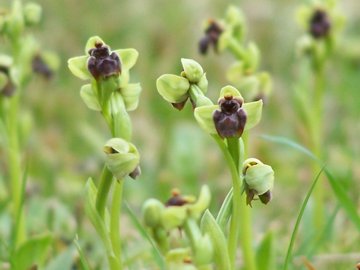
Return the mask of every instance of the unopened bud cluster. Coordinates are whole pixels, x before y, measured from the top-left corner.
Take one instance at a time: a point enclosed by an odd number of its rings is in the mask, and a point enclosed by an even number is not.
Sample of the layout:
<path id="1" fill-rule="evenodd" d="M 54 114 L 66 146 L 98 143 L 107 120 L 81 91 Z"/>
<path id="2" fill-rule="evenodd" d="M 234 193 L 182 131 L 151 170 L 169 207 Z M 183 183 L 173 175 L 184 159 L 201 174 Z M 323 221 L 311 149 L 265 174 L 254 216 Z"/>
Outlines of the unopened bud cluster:
<path id="1" fill-rule="evenodd" d="M 270 75 L 266 72 L 259 72 L 258 68 L 261 56 L 258 48 L 255 43 L 251 42 L 247 43 L 244 41 L 246 29 L 245 20 L 243 15 L 239 9 L 233 6 L 230 6 L 227 11 L 224 19 L 220 20 L 210 20 L 206 23 L 205 30 L 205 37 L 202 38 L 199 43 L 199 50 L 202 54 L 206 54 L 209 46 L 213 46 L 216 52 L 222 52 L 227 51 L 231 53 L 236 60 L 228 70 L 227 73 L 228 80 L 237 87 L 240 91 L 244 93 L 246 100 L 265 100 L 271 91 L 272 85 Z"/>

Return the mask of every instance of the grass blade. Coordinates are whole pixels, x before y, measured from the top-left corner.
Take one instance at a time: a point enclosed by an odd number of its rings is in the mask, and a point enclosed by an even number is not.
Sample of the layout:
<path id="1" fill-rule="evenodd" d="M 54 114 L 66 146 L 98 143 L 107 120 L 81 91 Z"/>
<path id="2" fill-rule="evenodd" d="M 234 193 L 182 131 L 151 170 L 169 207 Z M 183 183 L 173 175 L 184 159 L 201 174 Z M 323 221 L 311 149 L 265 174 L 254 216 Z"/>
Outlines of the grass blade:
<path id="1" fill-rule="evenodd" d="M 133 223 L 137 229 L 140 234 L 151 244 L 152 248 L 152 252 L 155 260 L 160 269 L 165 270 L 165 262 L 161 253 L 154 242 L 148 234 L 145 229 L 139 221 L 134 213 L 127 203 L 126 201 L 124 204 L 127 211 Z"/>
<path id="2" fill-rule="evenodd" d="M 319 179 L 322 172 L 323 172 L 325 167 L 323 167 L 316 177 L 307 193 L 305 198 L 303 202 L 295 224 L 294 229 L 292 233 L 291 238 L 287 252 L 283 268 L 283 270 L 287 270 L 291 257 L 293 248 L 295 241 L 296 236 L 298 231 L 301 220 L 308 202 L 311 195 Z"/>
<path id="3" fill-rule="evenodd" d="M 333 191 L 339 202 L 347 214 L 349 218 L 357 228 L 360 232 L 360 218 L 356 208 L 353 202 L 349 197 L 343 187 L 335 178 L 327 168 L 324 168 L 324 172 L 326 175 L 329 183 Z M 314 155 L 311 151 L 299 144 L 287 138 L 283 137 L 275 136 L 263 135 L 260 137 L 268 141 L 288 146 L 306 155 L 315 161 L 320 165 L 318 166 L 324 166 L 324 163 Z"/>

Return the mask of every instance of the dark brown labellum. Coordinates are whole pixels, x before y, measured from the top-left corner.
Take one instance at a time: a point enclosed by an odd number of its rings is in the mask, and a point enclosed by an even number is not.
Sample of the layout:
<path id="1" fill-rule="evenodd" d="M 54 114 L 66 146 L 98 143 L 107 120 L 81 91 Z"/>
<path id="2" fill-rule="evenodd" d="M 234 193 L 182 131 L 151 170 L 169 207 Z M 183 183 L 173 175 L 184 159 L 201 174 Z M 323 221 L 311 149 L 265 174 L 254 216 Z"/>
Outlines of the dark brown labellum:
<path id="1" fill-rule="evenodd" d="M 137 166 L 134 171 L 129 174 L 130 177 L 135 180 L 137 177 L 141 175 L 141 171 L 140 166 Z"/>
<path id="2" fill-rule="evenodd" d="M 107 78 L 114 75 L 119 75 L 121 72 L 121 65 L 120 60 L 118 56 L 115 52 L 110 53 L 109 48 L 101 43 L 96 43 L 94 48 L 90 49 L 89 52 L 90 57 L 88 61 L 88 70 L 97 81 L 100 78 Z"/>
<path id="3" fill-rule="evenodd" d="M 187 98 L 182 102 L 176 103 L 171 103 L 173 107 L 180 111 L 184 108 L 185 104 L 186 104 Z"/>
<path id="4" fill-rule="evenodd" d="M 243 133 L 247 118 L 246 113 L 242 108 L 243 101 L 239 99 L 228 96 L 223 98 L 219 100 L 220 110 L 215 111 L 213 115 L 213 120 L 217 131 L 220 137 L 224 138 L 235 137 L 241 137 L 242 133 Z"/>
<path id="5" fill-rule="evenodd" d="M 318 39 L 327 36 L 329 32 L 331 25 L 329 18 L 326 12 L 322 10 L 318 9 L 314 13 L 310 21 L 310 27 L 309 31 L 312 36 L 316 39 Z"/>
<path id="6" fill-rule="evenodd" d="M 262 203 L 265 204 L 269 203 L 271 201 L 272 197 L 271 191 L 270 190 L 265 193 L 261 195 L 259 195 L 259 198 Z"/>
<path id="7" fill-rule="evenodd" d="M 9 75 L 9 69 L 8 67 L 0 66 L 0 73 L 1 73 L 5 74 L 8 80 L 7 81 L 6 85 L 1 89 L 0 90 L 0 94 L 6 97 L 11 97 L 14 93 L 16 89 L 16 87 L 14 83 L 12 81 Z"/>
<path id="8" fill-rule="evenodd" d="M 214 49 L 217 53 L 217 46 L 219 38 L 223 30 L 217 22 L 213 20 L 211 20 L 210 19 L 208 28 L 205 31 L 205 35 L 199 42 L 199 50 L 201 54 L 206 54 L 208 50 L 209 46 L 213 46 Z"/>
<path id="9" fill-rule="evenodd" d="M 172 197 L 166 202 L 165 206 L 169 207 L 170 206 L 182 206 L 190 202 L 183 197 L 178 190 L 173 190 L 172 193 Z"/>
<path id="10" fill-rule="evenodd" d="M 40 55 L 37 55 L 33 58 L 32 63 L 32 69 L 34 73 L 37 73 L 41 75 L 46 79 L 51 79 L 52 75 L 53 77 L 53 72 L 49 67 L 47 64 Z"/>

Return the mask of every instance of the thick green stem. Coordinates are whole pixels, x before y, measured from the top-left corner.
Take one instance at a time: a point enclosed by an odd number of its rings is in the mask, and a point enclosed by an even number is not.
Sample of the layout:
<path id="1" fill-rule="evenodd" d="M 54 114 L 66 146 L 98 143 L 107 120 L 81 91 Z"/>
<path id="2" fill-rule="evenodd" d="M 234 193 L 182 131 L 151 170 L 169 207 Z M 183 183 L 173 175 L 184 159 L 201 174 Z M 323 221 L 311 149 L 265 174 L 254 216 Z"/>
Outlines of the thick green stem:
<path id="1" fill-rule="evenodd" d="M 243 193 L 241 206 L 242 220 L 240 230 L 240 243 L 242 248 L 246 269 L 251 270 L 255 270 L 257 267 L 256 263 L 256 259 L 252 243 L 252 238 L 253 234 L 252 227 L 252 209 L 246 203 L 246 197 Z M 244 132 L 240 140 L 241 141 L 240 154 L 241 159 L 239 164 L 243 165 L 242 164 L 247 156 L 248 150 L 248 146 L 249 134 L 248 132 Z"/>
<path id="2" fill-rule="evenodd" d="M 233 189 L 233 200 L 232 215 L 230 223 L 230 229 L 228 237 L 228 249 L 230 260 L 231 266 L 231 270 L 236 268 L 235 260 L 236 262 L 236 254 L 239 235 L 239 231 L 241 218 L 241 190 L 242 180 L 239 176 L 237 167 L 226 145 L 222 139 L 216 135 L 213 136 L 220 148 L 221 149 L 231 173 Z"/>
<path id="3" fill-rule="evenodd" d="M 22 210 L 22 179 L 21 156 L 19 144 L 18 123 L 18 106 L 20 97 L 18 92 L 12 97 L 11 97 L 7 113 L 7 130 L 8 152 L 8 160 L 11 191 L 13 220 L 17 223 L 14 227 L 14 244 L 15 248 L 19 246 L 26 238 L 25 218 L 24 214 Z"/>
<path id="4" fill-rule="evenodd" d="M 119 180 L 115 185 L 113 193 L 112 204 L 111 208 L 110 227 L 110 232 L 111 240 L 113 248 L 115 255 L 118 259 L 120 267 L 119 269 L 123 269 L 121 261 L 122 261 L 121 257 L 122 257 L 121 241 L 120 234 L 120 217 L 121 211 L 122 199 L 124 180 Z"/>
<path id="5" fill-rule="evenodd" d="M 107 202 L 109 192 L 111 188 L 112 182 L 113 184 L 113 176 L 111 172 L 107 167 L 108 166 L 104 165 L 98 189 L 98 192 L 96 200 L 96 208 L 100 216 L 104 219 L 105 215 L 106 204 Z"/>

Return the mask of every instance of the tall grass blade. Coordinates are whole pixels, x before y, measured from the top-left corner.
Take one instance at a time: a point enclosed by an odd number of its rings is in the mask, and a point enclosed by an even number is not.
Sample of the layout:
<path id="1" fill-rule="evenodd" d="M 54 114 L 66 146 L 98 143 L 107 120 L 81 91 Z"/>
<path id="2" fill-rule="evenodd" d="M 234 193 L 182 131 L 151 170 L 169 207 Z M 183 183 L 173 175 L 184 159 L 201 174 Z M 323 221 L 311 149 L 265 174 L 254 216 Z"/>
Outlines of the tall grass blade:
<path id="1" fill-rule="evenodd" d="M 283 268 L 283 270 L 287 270 L 288 269 L 288 265 L 290 261 L 292 256 L 292 252 L 295 241 L 296 236 L 298 231 L 301 220 L 308 202 L 311 195 L 319 179 L 321 174 L 324 170 L 324 166 L 316 177 L 307 193 L 305 198 L 303 202 L 295 224 L 294 229 L 292 233 L 291 238 L 287 252 Z"/>
<path id="2" fill-rule="evenodd" d="M 353 201 L 349 197 L 343 187 L 335 178 L 327 168 L 324 168 L 324 172 L 326 175 L 329 183 L 333 191 L 339 202 L 345 211 L 349 218 L 357 228 L 360 232 L 360 217 L 355 206 Z M 306 148 L 299 144 L 287 138 L 283 137 L 275 136 L 263 135 L 260 137 L 268 141 L 288 146 L 306 155 L 315 161 L 318 162 L 319 166 L 323 166 L 325 164 L 320 160 L 310 151 Z"/>

